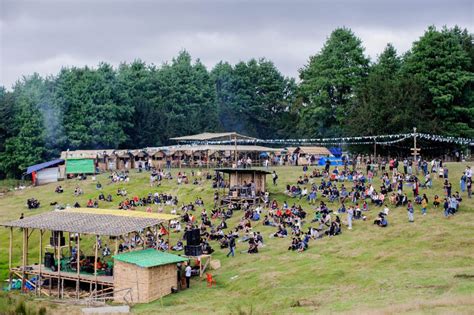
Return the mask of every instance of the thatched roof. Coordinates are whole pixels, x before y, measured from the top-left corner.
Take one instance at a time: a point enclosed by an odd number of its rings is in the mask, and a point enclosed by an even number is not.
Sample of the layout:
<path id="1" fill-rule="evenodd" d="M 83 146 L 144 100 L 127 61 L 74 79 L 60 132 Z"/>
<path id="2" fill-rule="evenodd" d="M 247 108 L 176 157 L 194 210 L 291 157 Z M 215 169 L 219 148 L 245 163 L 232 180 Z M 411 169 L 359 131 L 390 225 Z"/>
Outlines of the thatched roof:
<path id="1" fill-rule="evenodd" d="M 165 216 L 137 211 L 110 210 L 100 209 L 80 209 L 60 210 L 48 212 L 18 220 L 0 224 L 7 227 L 13 227 L 39 229 L 58 231 L 62 231 L 74 233 L 115 236 L 122 235 L 158 225 L 171 218 L 176 218 L 176 216 L 169 215 Z"/>

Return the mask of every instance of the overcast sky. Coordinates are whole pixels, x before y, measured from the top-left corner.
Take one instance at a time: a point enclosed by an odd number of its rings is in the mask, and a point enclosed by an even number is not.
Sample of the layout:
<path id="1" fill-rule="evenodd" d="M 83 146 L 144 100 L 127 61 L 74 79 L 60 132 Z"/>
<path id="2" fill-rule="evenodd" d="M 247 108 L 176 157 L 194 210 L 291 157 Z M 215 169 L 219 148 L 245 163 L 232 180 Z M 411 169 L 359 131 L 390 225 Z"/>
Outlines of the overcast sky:
<path id="1" fill-rule="evenodd" d="M 265 57 L 273 61 L 283 74 L 297 78 L 298 71 L 307 61 L 309 56 L 318 52 L 333 28 L 343 26 L 350 27 L 363 42 L 367 54 L 374 60 L 388 42 L 392 42 L 401 54 L 409 49 L 412 42 L 419 38 L 428 25 L 449 26 L 458 25 L 472 32 L 474 23 L 474 0 L 425 1 L 406 0 L 340 1 L 272 1 L 268 0 L 234 1 L 229 0 L 201 1 L 149 1 L 131 0 L 127 1 L 93 0 L 76 1 L 70 0 L 30 0 L 0 0 L 0 84 L 9 88 L 21 76 L 37 72 L 43 75 L 56 74 L 62 66 L 96 66 L 101 60 L 116 65 L 124 61 L 129 62 L 138 58 L 157 65 L 170 60 L 182 49 L 188 50 L 194 58 L 199 58 L 210 69 L 221 59 L 234 63 L 252 58 Z"/>

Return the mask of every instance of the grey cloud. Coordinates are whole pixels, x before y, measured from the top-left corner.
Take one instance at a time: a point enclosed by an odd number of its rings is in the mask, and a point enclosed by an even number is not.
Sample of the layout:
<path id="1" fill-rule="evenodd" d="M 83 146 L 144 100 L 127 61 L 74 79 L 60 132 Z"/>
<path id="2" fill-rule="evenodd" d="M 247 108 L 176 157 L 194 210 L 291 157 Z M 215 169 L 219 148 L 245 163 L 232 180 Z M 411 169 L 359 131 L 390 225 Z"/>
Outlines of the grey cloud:
<path id="1" fill-rule="evenodd" d="M 149 63 L 160 64 L 172 58 L 180 49 L 187 49 L 194 58 L 199 58 L 210 68 L 221 59 L 235 62 L 255 57 L 266 57 L 274 62 L 285 75 L 297 77 L 297 70 L 307 62 L 309 56 L 317 53 L 332 30 L 340 26 L 350 27 L 363 41 L 367 54 L 374 58 L 383 48 L 387 42 L 392 42 L 400 52 L 405 52 L 430 24 L 473 28 L 473 2 L 464 0 L 442 1 L 227 1 L 49 1 L 0 0 L 0 83 L 8 87 L 21 76 L 35 72 L 45 75 L 57 73 L 62 65 L 69 66 L 97 65 L 101 60 L 114 64 L 139 58 Z"/>

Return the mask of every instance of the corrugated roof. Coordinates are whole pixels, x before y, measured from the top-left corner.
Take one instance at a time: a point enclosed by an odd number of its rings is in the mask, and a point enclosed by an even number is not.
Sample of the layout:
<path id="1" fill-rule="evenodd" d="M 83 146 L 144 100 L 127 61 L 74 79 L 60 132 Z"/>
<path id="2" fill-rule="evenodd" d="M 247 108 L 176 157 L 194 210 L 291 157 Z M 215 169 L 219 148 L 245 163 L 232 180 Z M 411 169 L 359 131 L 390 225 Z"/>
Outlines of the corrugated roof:
<path id="1" fill-rule="evenodd" d="M 235 138 L 240 139 L 256 139 L 254 138 L 239 134 L 235 132 L 214 133 L 207 132 L 198 134 L 179 137 L 170 138 L 170 140 L 183 141 L 199 141 L 214 140 L 218 140 L 222 138 L 228 138 L 225 140 L 230 140 Z"/>
<path id="2" fill-rule="evenodd" d="M 116 255 L 113 256 L 113 258 L 120 261 L 129 263 L 134 264 L 138 266 L 147 268 L 152 267 L 164 265 L 177 263 L 189 260 L 180 256 L 163 252 L 153 249 L 147 249 L 145 250 L 134 251 Z"/>
<path id="3" fill-rule="evenodd" d="M 99 149 L 95 150 L 84 150 L 64 151 L 61 152 L 61 157 L 62 159 L 71 158 L 91 158 L 102 157 L 104 154 L 109 156 L 112 155 L 115 150 L 111 149 Z"/>
<path id="4" fill-rule="evenodd" d="M 267 174 L 271 174 L 271 172 L 259 169 L 255 169 L 249 168 L 246 169 L 242 168 L 219 168 L 214 170 L 219 172 L 226 173 L 248 173 Z"/>
<path id="5" fill-rule="evenodd" d="M 324 147 L 314 146 L 301 146 L 300 149 L 300 153 L 306 154 L 323 155 L 331 155 L 331 153 L 328 149 Z M 288 152 L 292 153 L 299 147 L 288 147 Z"/>
<path id="6" fill-rule="evenodd" d="M 141 230 L 161 224 L 164 220 L 151 217 L 124 216 L 120 214 L 124 210 L 113 210 L 117 212 L 113 214 L 101 214 L 101 210 L 96 213 L 91 213 L 63 210 L 48 212 L 18 220 L 0 224 L 0 225 L 10 227 L 28 228 L 49 230 L 98 235 L 117 236 Z"/>
<path id="7" fill-rule="evenodd" d="M 206 152 L 207 150 L 215 152 L 218 151 L 220 152 L 225 151 L 232 151 L 232 152 L 236 149 L 240 152 L 279 152 L 283 149 L 279 148 L 273 148 L 265 147 L 257 145 L 210 145 L 202 144 L 204 145 L 181 145 L 162 147 L 153 148 L 154 152 L 161 151 L 166 153 L 170 152 L 174 153 L 177 152 L 188 152 L 189 156 L 192 152 L 201 151 Z"/>
<path id="8" fill-rule="evenodd" d="M 28 167 L 26 173 L 29 174 L 33 173 L 33 172 L 41 170 L 48 167 L 55 166 L 64 162 L 64 160 L 62 159 L 56 159 L 51 161 L 45 162 L 31 166 Z"/>

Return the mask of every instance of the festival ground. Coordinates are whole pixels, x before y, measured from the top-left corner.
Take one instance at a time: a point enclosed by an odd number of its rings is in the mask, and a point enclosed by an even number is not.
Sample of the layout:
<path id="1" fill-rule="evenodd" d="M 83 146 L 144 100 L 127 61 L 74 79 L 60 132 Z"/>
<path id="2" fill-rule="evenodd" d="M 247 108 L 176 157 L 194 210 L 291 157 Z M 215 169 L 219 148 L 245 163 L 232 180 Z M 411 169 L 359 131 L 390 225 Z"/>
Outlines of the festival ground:
<path id="1" fill-rule="evenodd" d="M 134 306 L 133 311 L 140 314 L 171 313 L 194 313 L 244 314 L 317 312 L 388 313 L 471 313 L 474 306 L 474 241 L 472 234 L 474 227 L 474 202 L 466 198 L 465 192 L 459 212 L 448 220 L 444 217 L 442 207 L 436 209 L 431 206 L 434 194 L 443 196 L 442 181 L 436 177 L 433 189 L 420 190 L 430 198 L 427 216 L 422 216 L 418 204 L 415 209 L 415 223 L 408 223 L 406 207 L 390 207 L 389 226 L 383 229 L 371 224 L 380 210 L 371 204 L 366 221 L 355 221 L 351 232 L 344 227 L 342 235 L 310 241 L 309 249 L 302 253 L 287 250 L 292 238 L 280 239 L 268 237 L 276 229 L 253 222 L 253 230 L 263 233 L 265 246 L 255 255 L 243 253 L 249 246 L 245 243 L 237 243 L 236 258 L 226 258 L 227 249 L 221 250 L 215 242 L 210 243 L 216 250 L 212 258 L 220 260 L 222 267 L 212 272 L 217 282 L 216 286 L 207 289 L 205 281 L 196 279 L 191 282 L 191 289 L 174 294 L 152 303 Z M 0 198 L 0 216 L 3 221 L 17 219 L 22 212 L 27 216 L 51 210 L 50 202 L 72 205 L 76 200 L 84 207 L 89 198 L 96 198 L 99 194 L 90 178 L 85 181 L 69 180 L 61 183 L 65 191 L 62 195 L 54 193 L 55 184 L 8 193 Z M 178 196 L 179 204 L 192 202 L 201 196 L 209 213 L 212 208 L 214 191 L 211 187 L 211 181 L 205 181 L 200 185 L 177 185 L 176 180 L 164 180 L 158 188 L 150 188 L 148 172 L 139 174 L 134 171 L 130 173 L 130 182 L 108 184 L 107 174 L 97 177 L 104 187 L 104 194 L 113 194 L 113 203 L 100 202 L 100 208 L 116 208 L 121 199 L 116 194 L 117 188 L 126 188 L 129 197 L 146 195 L 150 192 L 168 193 Z M 286 184 L 295 184 L 298 177 L 303 174 L 301 166 L 275 168 L 279 176 L 278 186 L 268 185 L 271 197 L 281 204 L 286 200 L 289 204 L 300 203 L 309 214 L 303 230 L 312 225 L 308 222 L 315 212 L 306 200 L 293 199 L 284 194 Z M 8 230 L 1 228 L 0 233 L 0 277 L 2 281 L 7 277 L 8 259 Z M 459 179 L 467 163 L 448 163 L 450 181 L 453 185 L 453 192 L 459 191 Z M 15 231 L 14 266 L 18 264 L 21 256 L 21 232 Z M 36 210 L 26 210 L 25 201 L 32 196 L 40 200 L 42 206 Z M 64 313 L 64 308 L 42 301 L 49 311 Z M 242 214 L 238 210 L 228 222 L 229 228 L 237 224 Z M 0 301 L 0 314 L 10 307 L 4 293 Z M 72 193 L 77 184 L 84 190 L 84 195 L 76 198 Z M 35 262 L 38 258 L 37 246 L 31 246 L 31 260 Z M 80 307 L 68 306 L 68 314 L 80 313 Z M 337 204 L 328 203 L 331 210 L 337 210 Z M 26 306 L 37 305 L 30 297 Z M 165 205 L 165 212 L 170 212 L 173 207 Z M 172 244 L 176 242 L 178 235 L 173 233 Z M 380 179 L 376 178 L 375 187 L 380 187 Z M 196 211 L 198 218 L 201 211 L 199 207 Z M 176 174 L 179 170 L 173 168 L 172 173 Z M 408 189 L 408 195 L 412 198 L 412 192 Z M 182 168 L 188 174 L 191 170 Z M 340 217 L 345 222 L 346 215 Z"/>

